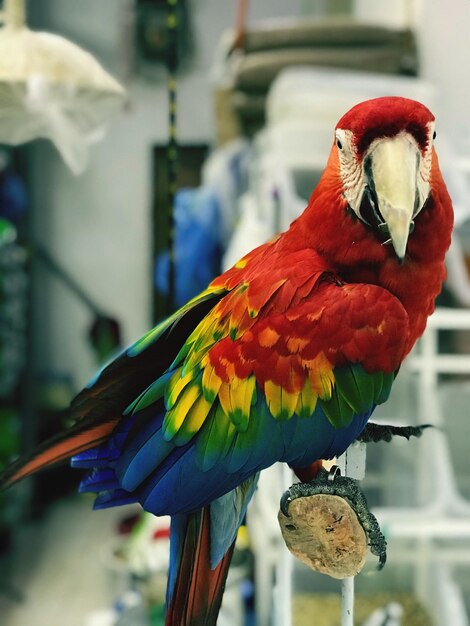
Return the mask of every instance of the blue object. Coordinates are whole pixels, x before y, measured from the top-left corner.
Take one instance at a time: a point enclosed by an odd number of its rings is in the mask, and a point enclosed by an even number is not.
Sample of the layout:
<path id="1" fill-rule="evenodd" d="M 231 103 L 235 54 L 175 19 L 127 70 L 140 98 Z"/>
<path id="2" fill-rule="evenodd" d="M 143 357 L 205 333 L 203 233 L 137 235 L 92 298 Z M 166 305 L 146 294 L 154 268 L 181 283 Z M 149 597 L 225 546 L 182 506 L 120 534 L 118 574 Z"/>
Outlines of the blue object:
<path id="1" fill-rule="evenodd" d="M 26 189 L 23 182 L 19 176 L 10 167 L 0 172 L 0 217 L 5 218 L 16 224 L 26 211 L 27 207 L 27 196 Z"/>
<path id="2" fill-rule="evenodd" d="M 221 220 L 219 204 L 214 192 L 210 188 L 204 187 L 193 189 L 186 188 L 178 191 L 175 197 L 175 236 L 174 240 L 175 258 L 175 300 L 174 305 L 178 308 L 206 288 L 213 278 L 220 273 L 220 267 L 222 251 L 221 236 Z M 157 257 L 155 264 L 155 285 L 158 291 L 168 294 L 169 255 L 166 251 Z"/>

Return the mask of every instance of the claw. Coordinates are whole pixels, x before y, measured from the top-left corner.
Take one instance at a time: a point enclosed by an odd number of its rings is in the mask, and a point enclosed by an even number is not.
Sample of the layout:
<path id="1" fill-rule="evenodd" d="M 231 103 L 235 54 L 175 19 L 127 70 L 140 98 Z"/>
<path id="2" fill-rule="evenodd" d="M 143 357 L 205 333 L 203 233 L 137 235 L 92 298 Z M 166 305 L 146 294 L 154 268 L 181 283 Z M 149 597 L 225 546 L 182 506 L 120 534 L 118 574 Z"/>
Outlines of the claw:
<path id="1" fill-rule="evenodd" d="M 340 468 L 336 465 L 334 465 L 329 469 L 327 480 L 330 481 L 334 481 L 337 477 L 341 476 L 341 472 Z"/>
<path id="2" fill-rule="evenodd" d="M 432 425 L 427 424 L 416 426 L 404 426 L 404 427 L 371 423 L 368 423 L 363 431 L 356 440 L 365 443 L 375 442 L 374 443 L 383 441 L 390 442 L 394 436 L 404 437 L 409 440 L 412 437 L 420 438 L 426 428 L 432 428 Z"/>
<path id="3" fill-rule="evenodd" d="M 280 509 L 284 516 L 289 517 L 290 517 L 289 513 L 288 512 L 289 505 L 292 500 L 290 496 L 290 490 L 287 490 L 282 496 L 280 502 Z"/>

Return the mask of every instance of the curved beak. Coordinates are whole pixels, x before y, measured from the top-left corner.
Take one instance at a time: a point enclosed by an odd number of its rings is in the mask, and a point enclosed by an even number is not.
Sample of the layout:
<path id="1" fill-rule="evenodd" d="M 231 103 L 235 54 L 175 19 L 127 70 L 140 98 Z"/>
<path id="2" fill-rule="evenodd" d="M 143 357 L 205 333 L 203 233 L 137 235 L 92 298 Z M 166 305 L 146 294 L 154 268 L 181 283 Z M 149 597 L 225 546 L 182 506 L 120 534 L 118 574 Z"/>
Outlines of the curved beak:
<path id="1" fill-rule="evenodd" d="M 417 180 L 420 162 L 420 152 L 416 145 L 407 134 L 403 133 L 394 137 L 382 139 L 376 143 L 368 157 L 368 165 L 366 172 L 370 187 L 375 191 L 379 211 L 384 221 L 380 228 L 389 234 L 391 242 L 398 258 L 402 261 L 405 255 L 408 238 L 414 226 L 413 219 L 418 202 Z"/>

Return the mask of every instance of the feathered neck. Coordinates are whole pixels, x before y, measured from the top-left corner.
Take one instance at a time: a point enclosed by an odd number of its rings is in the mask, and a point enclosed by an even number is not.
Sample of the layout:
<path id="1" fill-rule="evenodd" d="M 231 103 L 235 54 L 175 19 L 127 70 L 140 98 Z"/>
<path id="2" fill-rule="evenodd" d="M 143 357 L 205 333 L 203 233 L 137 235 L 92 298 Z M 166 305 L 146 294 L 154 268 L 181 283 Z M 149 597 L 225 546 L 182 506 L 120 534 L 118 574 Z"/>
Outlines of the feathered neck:
<path id="1" fill-rule="evenodd" d="M 431 193 L 426 205 L 416 219 L 415 229 L 409 239 L 405 261 L 400 265 L 391 246 L 381 244 L 369 228 L 352 215 L 342 194 L 342 184 L 339 173 L 337 152 L 333 150 L 324 173 L 312 195 L 308 205 L 304 212 L 292 225 L 283 237 L 282 246 L 291 249 L 310 247 L 316 250 L 328 264 L 340 280 L 347 282 L 365 282 L 382 286 L 399 298 L 408 313 L 410 321 L 410 335 L 409 350 L 424 330 L 427 317 L 433 312 L 435 299 L 440 292 L 446 275 L 444 260 L 445 254 L 450 244 L 453 221 L 452 204 L 440 172 L 437 157 L 434 152 L 431 173 Z"/>

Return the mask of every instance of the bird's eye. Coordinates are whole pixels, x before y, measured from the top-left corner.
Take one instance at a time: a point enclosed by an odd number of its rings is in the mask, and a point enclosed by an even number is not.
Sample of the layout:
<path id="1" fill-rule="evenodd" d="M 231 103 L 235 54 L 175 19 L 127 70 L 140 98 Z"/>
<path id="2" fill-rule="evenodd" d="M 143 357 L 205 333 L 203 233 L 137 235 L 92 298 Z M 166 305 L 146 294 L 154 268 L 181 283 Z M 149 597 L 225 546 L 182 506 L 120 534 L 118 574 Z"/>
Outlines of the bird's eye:
<path id="1" fill-rule="evenodd" d="M 436 131 L 434 131 L 433 134 L 433 140 L 435 140 L 437 135 Z"/>
<path id="2" fill-rule="evenodd" d="M 336 144 L 338 148 L 339 149 L 341 150 L 342 148 L 342 144 L 340 140 L 338 138 L 336 141 Z"/>

